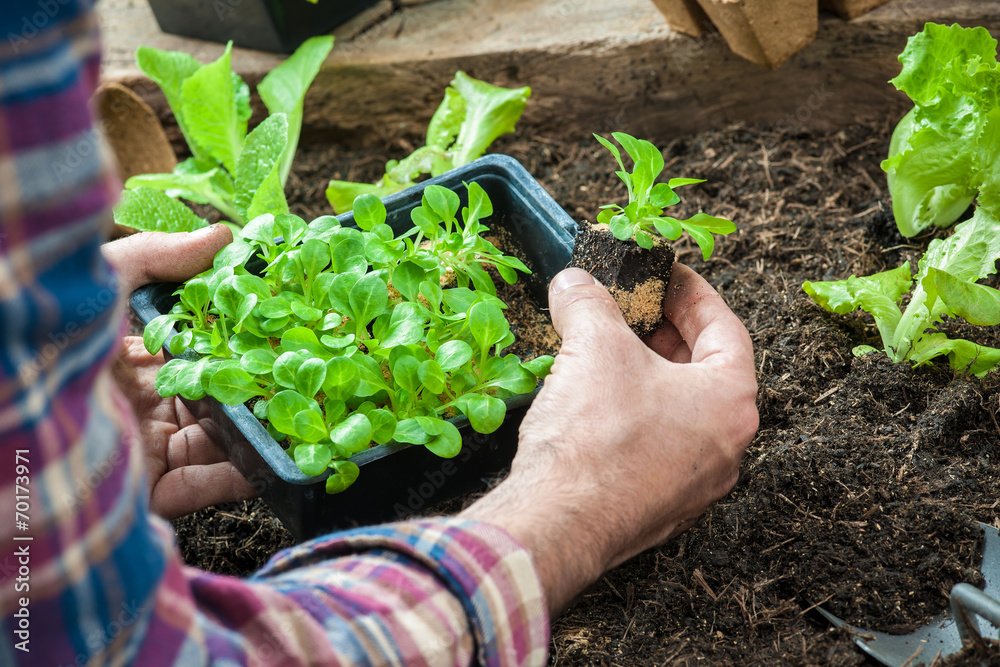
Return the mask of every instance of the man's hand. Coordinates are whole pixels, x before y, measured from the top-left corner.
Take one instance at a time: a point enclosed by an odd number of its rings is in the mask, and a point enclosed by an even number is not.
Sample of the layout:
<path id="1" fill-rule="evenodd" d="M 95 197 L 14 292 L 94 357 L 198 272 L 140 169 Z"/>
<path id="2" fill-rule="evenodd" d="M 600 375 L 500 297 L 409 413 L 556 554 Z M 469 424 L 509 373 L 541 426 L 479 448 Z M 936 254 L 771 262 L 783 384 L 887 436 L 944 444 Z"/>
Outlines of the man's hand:
<path id="1" fill-rule="evenodd" d="M 667 322 L 643 344 L 627 327 L 612 297 L 584 271 L 570 268 L 554 278 L 548 294 L 554 325 L 564 340 L 552 372 L 521 425 L 519 446 L 509 478 L 462 515 L 502 526 L 532 552 L 553 613 L 560 611 L 574 596 L 612 566 L 683 531 L 736 483 L 741 456 L 758 426 L 752 344 L 745 328 L 710 285 L 688 268 L 675 263 L 664 307 Z"/>
<path id="2" fill-rule="evenodd" d="M 164 362 L 162 354 L 152 356 L 147 353 L 140 337 L 128 337 L 112 371 L 116 382 L 130 401 L 137 417 L 150 483 L 150 508 L 156 513 L 168 519 L 184 515 L 214 504 L 254 497 L 253 489 L 185 407 L 179 398 L 162 398 L 155 392 L 154 383 L 157 372 Z M 216 253 L 233 239 L 225 225 L 213 225 L 198 233 L 141 233 L 106 244 L 102 249 L 105 257 L 121 277 L 120 289 L 123 295 L 147 283 L 160 281 L 181 282 L 209 268 Z"/>

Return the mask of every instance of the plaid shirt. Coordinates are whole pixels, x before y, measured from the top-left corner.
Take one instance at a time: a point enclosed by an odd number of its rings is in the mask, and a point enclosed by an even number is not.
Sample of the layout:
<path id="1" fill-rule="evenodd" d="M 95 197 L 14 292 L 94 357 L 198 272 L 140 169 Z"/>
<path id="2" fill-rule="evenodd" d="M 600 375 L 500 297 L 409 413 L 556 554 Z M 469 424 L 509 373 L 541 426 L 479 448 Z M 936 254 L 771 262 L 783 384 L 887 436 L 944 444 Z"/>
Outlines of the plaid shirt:
<path id="1" fill-rule="evenodd" d="M 543 595 L 528 552 L 495 526 L 449 519 L 395 524 L 328 536 L 282 552 L 249 581 L 210 574 L 183 566 L 168 525 L 149 515 L 142 456 L 129 447 L 138 432 L 129 408 L 110 378 L 109 369 L 125 324 L 115 279 L 98 248 L 120 187 L 86 107 L 99 75 L 99 42 L 90 0 L 5 1 L 0 13 L 0 427 L 0 665 L 91 665 L 400 664 L 539 664 L 545 661 L 548 631 Z"/>

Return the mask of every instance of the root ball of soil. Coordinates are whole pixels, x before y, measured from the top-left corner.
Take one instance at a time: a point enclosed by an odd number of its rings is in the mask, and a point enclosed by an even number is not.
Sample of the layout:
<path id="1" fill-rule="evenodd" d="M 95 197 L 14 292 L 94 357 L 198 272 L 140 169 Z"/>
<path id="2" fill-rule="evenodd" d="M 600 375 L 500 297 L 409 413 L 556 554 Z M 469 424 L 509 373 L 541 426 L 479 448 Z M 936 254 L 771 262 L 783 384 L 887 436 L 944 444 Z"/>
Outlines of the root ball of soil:
<path id="1" fill-rule="evenodd" d="M 614 237 L 605 224 L 592 225 L 585 223 L 576 238 L 571 265 L 586 270 L 607 288 L 616 301 L 631 329 L 640 337 L 651 334 L 662 323 L 663 315 L 662 303 L 670 277 L 675 255 L 671 245 L 662 240 L 649 250 L 641 248 L 633 241 L 621 241 Z"/>

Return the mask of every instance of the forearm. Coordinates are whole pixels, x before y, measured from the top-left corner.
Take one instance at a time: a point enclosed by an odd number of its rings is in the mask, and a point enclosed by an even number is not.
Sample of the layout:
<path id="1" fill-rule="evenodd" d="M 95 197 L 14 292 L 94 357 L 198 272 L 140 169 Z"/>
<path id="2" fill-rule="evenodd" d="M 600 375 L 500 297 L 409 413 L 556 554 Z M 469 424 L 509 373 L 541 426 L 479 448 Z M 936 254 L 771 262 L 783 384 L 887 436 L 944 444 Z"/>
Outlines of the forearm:
<path id="1" fill-rule="evenodd" d="M 610 526 L 601 524 L 599 514 L 586 496 L 589 484 L 575 475 L 558 474 L 557 466 L 534 461 L 528 470 L 516 461 L 511 475 L 489 493 L 460 514 L 462 518 L 489 523 L 503 529 L 530 551 L 544 593 L 549 613 L 554 616 L 562 612 L 579 592 L 599 578 L 608 565 L 607 538 L 612 532 Z"/>

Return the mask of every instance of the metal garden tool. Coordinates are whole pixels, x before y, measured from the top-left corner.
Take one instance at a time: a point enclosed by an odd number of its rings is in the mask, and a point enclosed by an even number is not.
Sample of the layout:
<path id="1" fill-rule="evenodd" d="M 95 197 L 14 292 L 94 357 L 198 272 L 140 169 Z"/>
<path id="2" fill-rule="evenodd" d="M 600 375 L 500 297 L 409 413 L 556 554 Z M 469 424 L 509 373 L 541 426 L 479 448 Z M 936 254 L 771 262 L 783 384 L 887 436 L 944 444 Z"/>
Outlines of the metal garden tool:
<path id="1" fill-rule="evenodd" d="M 1000 623 L 1000 532 L 991 526 L 979 523 L 985 534 L 981 569 L 985 582 L 983 591 L 966 583 L 956 584 L 951 590 L 950 610 L 934 618 L 930 623 L 907 635 L 891 635 L 852 626 L 820 607 L 816 609 L 836 627 L 847 629 L 861 649 L 885 665 L 892 667 L 916 667 L 933 663 L 936 658 L 944 658 L 962 650 L 964 641 L 977 645 L 983 650 L 1000 651 L 996 643 L 988 642 L 987 637 L 996 637 Z"/>

